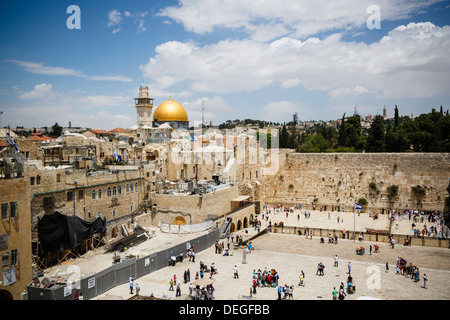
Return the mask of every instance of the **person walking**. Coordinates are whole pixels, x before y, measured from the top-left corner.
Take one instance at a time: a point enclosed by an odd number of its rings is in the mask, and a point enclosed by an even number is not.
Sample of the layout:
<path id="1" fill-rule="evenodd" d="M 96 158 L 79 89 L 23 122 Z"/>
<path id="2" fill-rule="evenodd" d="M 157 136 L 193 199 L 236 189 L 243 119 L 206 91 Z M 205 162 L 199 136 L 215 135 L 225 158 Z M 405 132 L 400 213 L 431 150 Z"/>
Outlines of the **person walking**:
<path id="1" fill-rule="evenodd" d="M 332 296 L 333 300 L 337 300 L 338 292 L 334 286 L 332 293 Z"/>
<path id="2" fill-rule="evenodd" d="M 135 285 L 136 291 L 136 295 L 140 296 L 139 295 L 140 289 L 140 286 L 137 282 Z"/>
<path id="3" fill-rule="evenodd" d="M 181 296 L 181 290 L 180 283 L 177 284 L 176 297 Z"/>
<path id="4" fill-rule="evenodd" d="M 234 279 L 239 279 L 238 270 L 237 266 L 235 265 L 233 269 L 234 275 Z"/>
<path id="5" fill-rule="evenodd" d="M 171 278 L 169 282 L 170 285 L 169 290 L 170 291 L 174 291 L 173 285 L 174 283 L 173 279 Z"/>
<path id="6" fill-rule="evenodd" d="M 371 256 L 372 253 L 372 245 L 370 245 L 369 250 Z"/>
<path id="7" fill-rule="evenodd" d="M 351 262 L 349 262 L 348 265 L 348 274 L 351 274 Z"/>
<path id="8" fill-rule="evenodd" d="M 134 278 L 130 277 L 129 282 L 130 294 L 133 294 L 133 290 L 134 286 L 133 279 Z"/>
<path id="9" fill-rule="evenodd" d="M 338 267 L 338 257 L 337 254 L 334 258 L 334 267 Z"/>
<path id="10" fill-rule="evenodd" d="M 428 278 L 426 274 L 423 275 L 424 284 L 423 288 L 426 289 L 428 288 L 426 287 L 427 285 Z"/>

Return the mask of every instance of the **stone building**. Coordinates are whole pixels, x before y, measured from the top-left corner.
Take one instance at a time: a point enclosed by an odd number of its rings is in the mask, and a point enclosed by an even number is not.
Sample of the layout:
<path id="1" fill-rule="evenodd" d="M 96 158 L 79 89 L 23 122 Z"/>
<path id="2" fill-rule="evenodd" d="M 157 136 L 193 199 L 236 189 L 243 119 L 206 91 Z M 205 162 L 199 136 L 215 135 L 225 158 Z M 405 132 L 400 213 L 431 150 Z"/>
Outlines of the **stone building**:
<path id="1" fill-rule="evenodd" d="M 0 277 L 0 300 L 20 300 L 24 291 L 32 279 L 31 225 L 30 214 L 30 185 L 28 179 L 20 174 L 14 173 L 8 178 L 5 177 L 5 166 L 2 166 L 0 173 L 0 199 L 1 213 L 0 236 L 0 254 L 2 257 L 2 271 Z"/>

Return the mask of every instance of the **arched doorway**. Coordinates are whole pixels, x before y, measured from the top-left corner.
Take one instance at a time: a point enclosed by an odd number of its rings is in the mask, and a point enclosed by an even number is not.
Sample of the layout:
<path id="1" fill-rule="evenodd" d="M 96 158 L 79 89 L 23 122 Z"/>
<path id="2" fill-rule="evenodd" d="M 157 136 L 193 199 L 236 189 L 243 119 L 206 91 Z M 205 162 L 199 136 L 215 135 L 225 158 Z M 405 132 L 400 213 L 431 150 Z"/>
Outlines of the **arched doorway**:
<path id="1" fill-rule="evenodd" d="M 178 216 L 174 219 L 173 224 L 176 225 L 186 225 L 186 222 L 184 218 L 180 216 Z"/>
<path id="2" fill-rule="evenodd" d="M 111 232 L 111 236 L 112 238 L 116 238 L 118 235 L 118 228 L 117 226 L 113 228 Z"/>
<path id="3" fill-rule="evenodd" d="M 243 227 L 246 228 L 248 227 L 248 222 L 247 217 L 244 218 Z"/>
<path id="4" fill-rule="evenodd" d="M 237 224 L 237 230 L 241 230 L 242 228 L 242 223 L 240 219 Z"/>
<path id="5" fill-rule="evenodd" d="M 14 299 L 12 295 L 9 291 L 5 290 L 0 290 L 0 300 L 14 300 Z"/>
<path id="6" fill-rule="evenodd" d="M 230 231 L 228 232 L 233 233 L 236 231 L 235 228 L 235 224 L 233 223 L 231 223 L 230 227 Z"/>

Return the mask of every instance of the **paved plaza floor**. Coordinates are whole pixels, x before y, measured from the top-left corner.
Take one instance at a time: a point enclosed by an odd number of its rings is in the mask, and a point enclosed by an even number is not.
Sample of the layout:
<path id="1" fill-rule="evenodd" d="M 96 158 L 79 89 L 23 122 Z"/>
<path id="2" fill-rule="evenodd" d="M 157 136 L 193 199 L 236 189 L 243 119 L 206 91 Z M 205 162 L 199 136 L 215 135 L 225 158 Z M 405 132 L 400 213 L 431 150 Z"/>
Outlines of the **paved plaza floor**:
<path id="1" fill-rule="evenodd" d="M 201 260 L 209 266 L 214 262 L 219 272 L 214 276 L 215 300 L 241 300 L 249 296 L 253 270 L 276 269 L 280 275 L 279 284 L 294 285 L 293 300 L 331 300 L 334 286 L 338 289 L 341 282 L 345 284 L 348 276 L 348 261 L 352 266 L 351 272 L 356 288 L 356 292 L 346 297 L 347 301 L 363 297 L 368 297 L 386 300 L 450 300 L 450 250 L 446 248 L 396 245 L 393 250 L 387 243 L 380 243 L 339 239 L 338 244 L 320 243 L 320 238 L 305 239 L 305 236 L 267 233 L 253 240 L 254 248 L 250 254 L 247 253 L 243 264 L 243 249 L 232 250 L 233 256 L 224 256 L 215 253 L 214 246 L 198 253 L 195 262 L 191 262 L 186 259 L 175 266 L 161 269 L 136 280 L 141 288 L 140 295 L 162 298 L 165 292 L 168 299 L 177 299 L 175 291 L 168 291 L 170 279 L 176 274 L 179 281 L 183 281 L 183 272 L 189 268 L 193 281 Z M 395 268 L 397 257 L 401 257 L 420 268 L 421 280 L 416 283 L 411 279 L 396 273 Z M 257 293 L 251 298 L 259 300 L 273 300 L 278 298 L 276 288 L 257 288 Z M 121 296 L 125 300 L 131 297 L 127 283 L 116 287 L 93 299 L 97 299 L 109 295 Z M 372 244 L 379 244 L 381 253 L 357 255 L 355 249 L 362 245 L 367 248 Z M 189 284 L 181 283 L 182 299 L 188 299 Z M 317 265 L 320 261 L 325 265 L 325 276 L 316 275 Z M 300 271 L 305 272 L 305 287 L 298 286 Z M 425 272 L 429 279 L 426 290 L 423 286 L 422 276 Z M 233 278 L 233 268 L 236 264 L 240 279 Z M 334 267 L 334 258 L 337 254 L 339 263 L 338 267 Z M 386 273 L 386 262 L 388 262 L 389 269 Z"/>

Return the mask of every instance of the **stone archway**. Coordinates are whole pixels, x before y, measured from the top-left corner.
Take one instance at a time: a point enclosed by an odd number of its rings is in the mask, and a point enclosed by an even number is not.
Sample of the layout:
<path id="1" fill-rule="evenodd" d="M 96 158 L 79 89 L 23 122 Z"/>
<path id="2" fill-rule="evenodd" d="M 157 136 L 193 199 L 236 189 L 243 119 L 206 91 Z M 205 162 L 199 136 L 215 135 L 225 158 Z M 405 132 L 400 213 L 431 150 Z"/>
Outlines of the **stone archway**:
<path id="1" fill-rule="evenodd" d="M 233 223 L 231 223 L 229 231 L 230 233 L 234 233 L 236 231 L 235 228 L 235 224 Z"/>
<path id="2" fill-rule="evenodd" d="M 111 236 L 113 239 L 117 237 L 119 235 L 119 231 L 117 226 L 116 226 L 112 229 L 111 234 Z"/>
<path id="3" fill-rule="evenodd" d="M 5 290 L 0 290 L 0 300 L 14 300 L 14 299 L 12 295 L 9 291 Z"/>
<path id="4" fill-rule="evenodd" d="M 243 228 L 248 228 L 248 220 L 246 216 L 243 221 Z"/>
<path id="5" fill-rule="evenodd" d="M 186 222 L 184 218 L 180 216 L 178 216 L 174 219 L 173 224 L 176 225 L 186 225 Z"/>
<path id="6" fill-rule="evenodd" d="M 242 221 L 240 220 L 238 220 L 237 225 L 237 230 L 241 230 L 242 228 Z"/>

